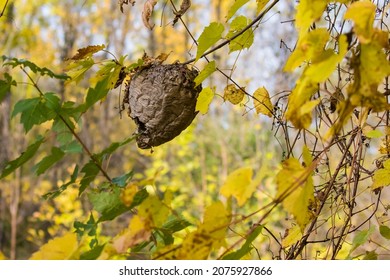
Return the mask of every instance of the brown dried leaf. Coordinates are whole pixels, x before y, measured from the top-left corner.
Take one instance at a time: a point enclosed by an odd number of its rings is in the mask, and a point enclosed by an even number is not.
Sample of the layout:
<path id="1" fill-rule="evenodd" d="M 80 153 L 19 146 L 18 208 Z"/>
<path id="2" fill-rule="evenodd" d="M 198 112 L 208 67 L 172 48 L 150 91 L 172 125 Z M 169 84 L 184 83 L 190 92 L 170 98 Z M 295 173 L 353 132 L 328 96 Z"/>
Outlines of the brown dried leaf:
<path id="1" fill-rule="evenodd" d="M 169 57 L 170 53 L 166 54 L 167 53 L 162 53 L 156 57 L 156 61 L 159 63 L 162 63 Z"/>
<path id="2" fill-rule="evenodd" d="M 123 5 L 126 5 L 131 4 L 133 7 L 135 3 L 135 0 L 119 0 L 118 3 L 120 7 L 120 10 L 123 14 Z"/>
<path id="3" fill-rule="evenodd" d="M 105 47 L 104 43 L 103 45 L 94 45 L 79 49 L 78 48 L 77 54 L 73 56 L 70 60 L 74 60 L 75 61 L 84 59 L 84 58 L 92 56 L 95 53 L 105 48 Z"/>
<path id="4" fill-rule="evenodd" d="M 184 15 L 186 11 L 190 8 L 191 5 L 191 1 L 189 0 L 183 0 L 179 11 L 173 13 L 176 15 L 174 20 L 173 21 L 173 25 L 175 25 L 180 17 Z"/>
<path id="5" fill-rule="evenodd" d="M 142 13 L 142 19 L 145 26 L 146 27 L 150 30 L 151 30 L 154 28 L 155 24 L 151 22 L 151 18 L 153 13 L 154 7 L 157 3 L 157 0 L 147 0 L 144 5 L 144 7 Z"/>

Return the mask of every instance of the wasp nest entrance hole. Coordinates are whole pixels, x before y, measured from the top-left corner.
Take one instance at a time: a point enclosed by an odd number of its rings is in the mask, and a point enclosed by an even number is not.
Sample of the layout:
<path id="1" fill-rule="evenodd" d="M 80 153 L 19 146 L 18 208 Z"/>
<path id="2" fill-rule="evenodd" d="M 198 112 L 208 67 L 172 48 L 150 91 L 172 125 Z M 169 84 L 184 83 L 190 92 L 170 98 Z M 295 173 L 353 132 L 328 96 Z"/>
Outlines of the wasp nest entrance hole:
<path id="1" fill-rule="evenodd" d="M 129 115 L 135 122 L 137 126 L 137 144 L 139 148 L 146 149 L 160 145 L 173 139 L 189 126 L 198 113 L 195 109 L 198 96 L 201 90 L 201 85 L 195 87 L 194 80 L 199 71 L 188 69 L 185 65 L 177 64 L 170 64 L 166 65 L 158 64 L 153 64 L 150 66 L 140 70 L 133 75 L 130 82 L 126 87 L 124 99 L 123 103 L 128 105 L 128 111 Z"/>

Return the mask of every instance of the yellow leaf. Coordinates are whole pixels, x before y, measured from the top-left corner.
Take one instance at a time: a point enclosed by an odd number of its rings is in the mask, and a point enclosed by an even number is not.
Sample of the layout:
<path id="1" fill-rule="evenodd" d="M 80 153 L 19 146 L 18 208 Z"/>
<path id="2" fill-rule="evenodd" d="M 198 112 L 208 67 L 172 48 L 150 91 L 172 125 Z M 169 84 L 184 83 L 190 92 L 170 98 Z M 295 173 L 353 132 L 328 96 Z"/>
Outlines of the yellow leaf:
<path id="1" fill-rule="evenodd" d="M 341 35 L 339 38 L 339 49 L 337 54 L 332 50 L 326 50 L 316 59 L 312 59 L 312 65 L 308 66 L 304 74 L 305 76 L 309 77 L 311 81 L 319 83 L 323 82 L 334 72 L 336 68 L 338 63 L 343 59 L 348 49 L 347 39 L 345 35 Z"/>
<path id="2" fill-rule="evenodd" d="M 229 174 L 225 182 L 220 191 L 223 196 L 228 197 L 232 196 L 236 198 L 239 206 L 243 206 L 245 203 L 252 195 L 255 190 L 256 186 L 251 185 L 251 183 L 253 172 L 252 168 L 248 167 L 244 167 L 236 170 Z"/>
<path id="3" fill-rule="evenodd" d="M 297 7 L 296 20 L 296 25 L 297 29 L 299 29 L 303 31 L 306 31 L 314 21 L 318 20 L 321 16 L 327 5 L 329 1 L 325 0 L 301 0 L 298 5 Z"/>
<path id="4" fill-rule="evenodd" d="M 185 239 L 182 244 L 182 247 L 178 251 L 175 258 L 181 260 L 203 260 L 207 259 L 212 249 L 213 239 L 206 234 L 204 234 L 200 231 L 196 231 L 187 235 Z"/>
<path id="5" fill-rule="evenodd" d="M 372 43 L 361 45 L 361 50 L 358 59 L 360 63 L 354 69 L 355 74 L 354 83 L 347 89 L 350 96 L 351 103 L 356 106 L 363 106 L 371 108 L 375 111 L 382 111 L 389 108 L 386 97 L 382 93 L 378 91 L 378 86 L 386 76 L 390 75 L 390 65 L 382 48 L 383 47 L 374 41 L 370 42 Z"/>
<path id="6" fill-rule="evenodd" d="M 121 193 L 120 200 L 121 198 L 122 203 L 128 207 L 131 206 L 132 203 L 135 196 L 138 191 L 138 188 L 136 184 L 132 183 L 130 183 L 127 187 L 122 190 Z"/>
<path id="7" fill-rule="evenodd" d="M 373 183 L 371 187 L 374 190 L 381 187 L 389 186 L 390 184 L 390 158 L 383 163 L 383 168 L 381 169 L 376 170 L 373 177 Z"/>
<path id="8" fill-rule="evenodd" d="M 196 110 L 203 114 L 205 114 L 208 112 L 209 106 L 211 102 L 214 97 L 215 93 L 214 92 L 211 88 L 207 87 L 205 88 L 203 88 L 199 95 L 197 99 Z"/>
<path id="9" fill-rule="evenodd" d="M 175 258 L 183 260 L 188 259 L 199 260 L 208 258 L 208 256 L 213 249 L 219 249 L 224 243 L 227 228 L 229 224 L 231 215 L 219 200 L 208 207 L 205 212 L 203 222 L 198 228 L 197 230 L 187 235 L 183 242 L 181 247 L 175 255 Z"/>
<path id="10" fill-rule="evenodd" d="M 256 111 L 257 115 L 261 113 L 267 116 L 272 117 L 273 110 L 273 106 L 271 102 L 269 94 L 265 87 L 261 87 L 256 90 L 253 95 L 254 99 L 254 104 Z"/>
<path id="11" fill-rule="evenodd" d="M 302 238 L 302 232 L 299 226 L 297 225 L 296 225 L 291 228 L 286 230 L 286 236 L 283 238 L 282 243 L 282 247 L 285 248 L 289 247 L 289 246 L 293 245 Z"/>
<path id="12" fill-rule="evenodd" d="M 303 77 L 303 79 L 298 80 L 296 86 L 291 94 L 289 98 L 288 104 L 288 108 L 286 114 L 286 119 L 292 122 L 295 127 L 300 129 L 309 127 L 312 121 L 312 113 L 315 107 L 319 102 L 319 100 L 310 101 L 311 96 L 315 93 L 318 88 L 317 84 L 310 81 L 307 77 Z"/>
<path id="13" fill-rule="evenodd" d="M 367 1 L 359 1 L 351 4 L 345 14 L 345 19 L 350 19 L 354 21 L 354 30 L 359 40 L 362 44 L 369 43 L 371 40 L 374 31 L 373 24 L 375 16 L 376 5 L 371 2 Z"/>
<path id="14" fill-rule="evenodd" d="M 323 28 L 320 28 L 307 33 L 306 33 L 301 37 L 299 38 L 296 49 L 294 51 L 290 56 L 285 66 L 284 71 L 293 71 L 297 67 L 301 65 L 305 61 L 314 60 L 317 58 L 321 57 L 324 50 L 324 48 L 327 43 L 329 39 L 329 34 L 327 30 Z"/>
<path id="15" fill-rule="evenodd" d="M 217 201 L 207 207 L 204 215 L 203 222 L 198 228 L 210 234 L 214 241 L 218 241 L 225 238 L 226 230 L 228 226 L 230 219 L 230 215 L 221 202 Z"/>
<path id="16" fill-rule="evenodd" d="M 388 126 L 386 126 L 385 129 L 385 136 L 382 141 L 381 147 L 379 148 L 379 152 L 382 154 L 390 154 L 390 127 Z"/>
<path id="17" fill-rule="evenodd" d="M 113 246 L 117 253 L 124 253 L 133 246 L 149 239 L 151 231 L 140 216 L 135 215 L 131 220 L 127 229 L 126 229 L 116 236 L 113 240 Z"/>
<path id="18" fill-rule="evenodd" d="M 302 231 L 307 224 L 308 224 L 312 217 L 312 213 L 308 207 L 314 202 L 314 189 L 310 162 L 305 162 L 306 168 L 302 166 L 298 160 L 294 158 L 289 158 L 283 162 L 282 169 L 276 176 L 277 189 L 276 200 L 281 200 L 284 208 L 293 215 Z M 304 157 L 308 161 L 309 156 L 307 151 L 304 151 Z"/>
<path id="19" fill-rule="evenodd" d="M 267 4 L 270 0 L 256 0 L 257 2 L 257 14 L 259 14 Z"/>
<path id="20" fill-rule="evenodd" d="M 298 80 L 296 86 L 290 96 L 288 108 L 286 114 L 286 118 L 291 121 L 296 128 L 307 128 L 312 123 L 312 113 L 319 100 L 310 101 L 311 97 L 318 89 L 318 83 L 325 81 L 335 70 L 337 65 L 343 58 L 347 50 L 348 44 L 345 36 L 343 34 L 339 39 L 339 49 L 337 54 L 332 50 L 324 50 L 324 46 L 329 38 L 329 35 L 326 30 L 320 29 L 319 30 L 308 33 L 300 44 L 299 50 L 294 54 L 302 54 L 301 58 L 290 58 L 285 68 L 288 70 L 292 70 L 301 63 L 304 59 L 311 60 L 311 64 L 307 65 L 302 75 Z M 306 53 L 305 50 L 305 45 L 307 45 Z M 319 41 L 315 42 L 316 37 Z"/>
<path id="21" fill-rule="evenodd" d="M 157 196 L 153 196 L 151 195 L 145 199 L 139 207 L 138 212 L 139 216 L 143 218 L 144 219 L 145 227 L 149 228 L 160 227 L 163 225 L 166 220 L 168 216 L 170 211 L 166 204 L 163 203 Z"/>
<path id="22" fill-rule="evenodd" d="M 365 124 L 362 129 L 362 131 L 363 135 L 369 138 L 380 138 L 384 135 L 383 134 L 382 132 L 378 130 L 374 130 L 373 127 L 367 124 Z"/>
<path id="23" fill-rule="evenodd" d="M 31 256 L 30 260 L 63 260 L 78 259 L 78 247 L 79 247 L 77 239 L 77 235 L 74 233 L 68 233 L 61 237 L 54 238 L 47 243 L 42 246 L 41 247 L 38 252 L 36 252 Z"/>
<path id="24" fill-rule="evenodd" d="M 0 260 L 6 260 L 7 258 L 6 257 L 2 252 L 1 250 L 0 253 Z"/>
<path id="25" fill-rule="evenodd" d="M 244 91 L 240 89 L 237 89 L 235 85 L 231 84 L 230 84 L 226 86 L 224 90 L 224 96 L 223 96 L 225 101 L 227 100 L 233 104 L 236 105 L 240 103 L 243 99 L 245 95 Z"/>

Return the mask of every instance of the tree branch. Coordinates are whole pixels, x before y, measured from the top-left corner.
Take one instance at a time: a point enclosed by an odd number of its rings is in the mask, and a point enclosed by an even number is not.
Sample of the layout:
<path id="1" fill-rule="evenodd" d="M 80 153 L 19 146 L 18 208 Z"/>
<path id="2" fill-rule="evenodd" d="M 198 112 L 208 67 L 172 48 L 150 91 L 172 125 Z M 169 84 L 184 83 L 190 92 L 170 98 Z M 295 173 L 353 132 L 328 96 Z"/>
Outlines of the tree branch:
<path id="1" fill-rule="evenodd" d="M 221 43 L 203 54 L 201 57 L 202 58 L 225 46 L 248 30 L 249 29 L 263 18 L 279 1 L 280 0 L 274 0 L 265 10 L 258 15 L 255 19 L 239 32 L 237 34 Z M 187 64 L 191 63 L 195 61 L 195 59 L 191 59 L 183 63 L 183 64 Z"/>
<path id="2" fill-rule="evenodd" d="M 94 163 L 109 182 L 112 182 L 112 180 L 105 170 L 104 170 L 102 166 L 85 144 L 74 130 L 67 122 L 63 116 L 59 113 L 57 113 L 57 114 L 60 119 L 65 125 L 80 144 L 89 157 Z M 28 78 L 39 93 L 42 97 L 44 95 L 42 91 L 37 84 L 23 67 L 21 67 L 22 71 L 26 74 Z"/>

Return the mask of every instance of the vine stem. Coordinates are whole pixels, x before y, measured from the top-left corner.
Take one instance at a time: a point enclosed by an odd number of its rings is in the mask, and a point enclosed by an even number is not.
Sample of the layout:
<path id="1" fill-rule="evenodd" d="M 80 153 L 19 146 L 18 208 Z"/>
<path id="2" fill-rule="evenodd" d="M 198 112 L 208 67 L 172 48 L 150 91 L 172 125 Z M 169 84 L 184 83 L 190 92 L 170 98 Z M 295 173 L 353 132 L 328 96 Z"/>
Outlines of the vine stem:
<path id="1" fill-rule="evenodd" d="M 356 132 L 352 134 L 348 144 L 347 145 L 340 161 L 325 191 L 324 198 L 325 199 L 322 199 L 321 203 L 316 212 L 314 218 L 309 226 L 309 227 L 305 234 L 299 243 L 299 245 L 296 251 L 292 251 L 287 257 L 286 259 L 296 259 L 299 254 L 300 254 L 307 243 L 307 241 L 315 226 L 317 222 L 317 220 L 323 208 L 324 207 L 328 197 L 330 194 L 339 173 L 347 156 L 349 148 L 352 144 L 356 136 Z M 332 144 L 333 140 L 333 138 L 331 142 Z M 327 149 L 323 150 L 326 151 Z"/>
<path id="2" fill-rule="evenodd" d="M 6 8 L 8 4 L 8 1 L 10 0 L 6 0 L 6 1 L 2 10 L 0 14 L 0 18 L 1 17 L 4 15 Z"/>
<path id="3" fill-rule="evenodd" d="M 200 58 L 202 58 L 212 53 L 228 44 L 235 39 L 241 35 L 249 29 L 263 18 L 279 1 L 280 0 L 274 0 L 265 10 L 258 15 L 255 19 L 239 32 L 232 37 L 224 41 L 211 49 L 203 54 Z M 195 58 L 182 63 L 184 64 L 188 64 L 194 62 L 195 62 Z M 191 36 L 196 42 L 196 41 L 192 35 Z M 186 27 L 187 31 L 189 30 Z"/>
<path id="4" fill-rule="evenodd" d="M 246 27 L 231 38 L 228 39 L 223 42 L 202 55 L 200 58 L 205 58 L 206 62 L 210 62 L 206 56 L 226 45 L 236 38 L 241 35 L 250 28 L 262 19 L 280 0 L 275 0 L 261 13 L 249 24 Z M 267 107 L 268 106 L 257 98 L 250 94 L 234 80 L 228 75 L 224 72 L 218 67 L 215 68 L 219 72 L 241 90 L 245 93 L 244 94 L 250 97 L 266 107 L 269 112 L 277 119 L 278 118 L 272 109 Z M 199 46 L 197 41 L 182 18 L 183 17 L 179 17 L 180 21 L 193 41 L 195 45 Z M 174 0 L 169 0 L 173 8 L 174 12 L 178 11 L 173 1 Z M 185 65 L 191 63 L 195 61 L 195 59 L 191 59 L 181 64 Z"/>
<path id="5" fill-rule="evenodd" d="M 96 166 L 98 167 L 100 171 L 106 179 L 110 182 L 112 182 L 111 178 L 103 168 L 99 161 L 96 158 L 89 149 L 79 136 L 74 130 L 68 123 L 62 115 L 58 112 L 57 113 L 57 114 L 60 119 L 65 125 L 72 134 L 81 145 L 83 149 Z M 37 84 L 23 67 L 21 67 L 22 71 L 24 72 L 35 88 L 39 92 L 40 96 L 44 96 L 44 94 Z"/>

